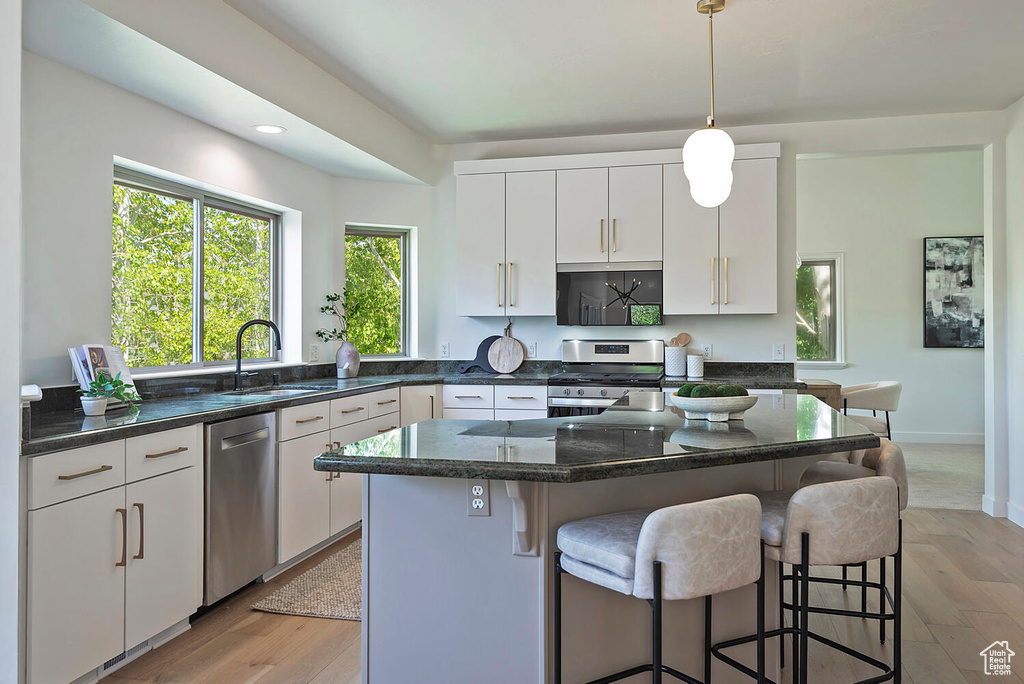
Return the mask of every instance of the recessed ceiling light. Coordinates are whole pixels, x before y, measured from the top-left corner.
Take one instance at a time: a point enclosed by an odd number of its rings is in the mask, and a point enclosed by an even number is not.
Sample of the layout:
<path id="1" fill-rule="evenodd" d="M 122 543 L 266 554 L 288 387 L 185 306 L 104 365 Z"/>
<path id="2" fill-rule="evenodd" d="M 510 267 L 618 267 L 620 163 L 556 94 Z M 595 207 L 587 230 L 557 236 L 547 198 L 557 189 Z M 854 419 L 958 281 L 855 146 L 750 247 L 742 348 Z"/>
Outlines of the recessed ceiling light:
<path id="1" fill-rule="evenodd" d="M 267 124 L 263 124 L 254 126 L 255 130 L 261 133 L 270 134 L 280 134 L 286 132 L 286 128 L 280 126 Z"/>

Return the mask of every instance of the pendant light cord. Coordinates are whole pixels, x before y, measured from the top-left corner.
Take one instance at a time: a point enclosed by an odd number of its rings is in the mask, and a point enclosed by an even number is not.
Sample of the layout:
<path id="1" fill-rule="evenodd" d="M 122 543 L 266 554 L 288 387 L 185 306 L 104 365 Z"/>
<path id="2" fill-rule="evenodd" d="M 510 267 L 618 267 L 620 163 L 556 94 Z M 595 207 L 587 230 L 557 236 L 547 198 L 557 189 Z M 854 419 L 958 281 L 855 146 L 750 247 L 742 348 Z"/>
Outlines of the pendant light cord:
<path id="1" fill-rule="evenodd" d="M 710 78 L 711 100 L 711 113 L 709 123 L 709 127 L 714 127 L 715 115 L 715 100 L 714 77 L 714 58 L 713 27 L 713 20 L 714 10 L 708 11 L 709 21 L 709 40 L 710 62 Z"/>

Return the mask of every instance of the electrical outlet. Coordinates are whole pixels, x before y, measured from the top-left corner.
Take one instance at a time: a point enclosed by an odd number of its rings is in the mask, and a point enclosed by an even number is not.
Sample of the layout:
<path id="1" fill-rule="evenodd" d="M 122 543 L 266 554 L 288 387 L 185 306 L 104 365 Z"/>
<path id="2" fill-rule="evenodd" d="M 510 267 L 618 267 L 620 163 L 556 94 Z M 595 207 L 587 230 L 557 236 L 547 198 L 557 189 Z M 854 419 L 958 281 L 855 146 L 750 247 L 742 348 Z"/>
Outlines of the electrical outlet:
<path id="1" fill-rule="evenodd" d="M 448 358 L 450 355 L 450 346 L 448 342 L 445 342 L 440 345 L 440 356 L 443 358 Z"/>
<path id="2" fill-rule="evenodd" d="M 772 355 L 773 361 L 785 361 L 785 345 L 777 343 L 773 345 L 772 351 Z"/>
<path id="3" fill-rule="evenodd" d="M 537 358 L 537 342 L 531 342 L 527 344 L 526 351 L 528 358 Z"/>
<path id="4" fill-rule="evenodd" d="M 701 345 L 702 353 L 704 359 L 708 360 L 712 359 L 713 355 L 713 344 L 709 343 L 704 343 Z"/>
<path id="5" fill-rule="evenodd" d="M 485 517 L 490 516 L 489 497 L 489 484 L 487 480 L 467 480 L 468 503 L 468 515 Z"/>
<path id="6" fill-rule="evenodd" d="M 320 359 L 319 348 L 318 344 L 313 343 L 309 347 L 309 359 L 310 363 L 317 363 Z"/>

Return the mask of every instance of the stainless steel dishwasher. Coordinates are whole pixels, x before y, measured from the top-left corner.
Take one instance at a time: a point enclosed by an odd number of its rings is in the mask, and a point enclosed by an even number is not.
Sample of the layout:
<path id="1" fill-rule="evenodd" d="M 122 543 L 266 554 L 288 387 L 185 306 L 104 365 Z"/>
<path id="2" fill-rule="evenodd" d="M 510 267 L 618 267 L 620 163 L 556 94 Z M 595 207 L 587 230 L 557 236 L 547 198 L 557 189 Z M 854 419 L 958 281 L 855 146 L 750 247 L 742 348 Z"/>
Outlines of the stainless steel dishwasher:
<path id="1" fill-rule="evenodd" d="M 266 413 L 205 425 L 205 506 L 204 605 L 210 605 L 259 577 L 276 565 L 277 523 L 277 481 L 275 413 Z"/>

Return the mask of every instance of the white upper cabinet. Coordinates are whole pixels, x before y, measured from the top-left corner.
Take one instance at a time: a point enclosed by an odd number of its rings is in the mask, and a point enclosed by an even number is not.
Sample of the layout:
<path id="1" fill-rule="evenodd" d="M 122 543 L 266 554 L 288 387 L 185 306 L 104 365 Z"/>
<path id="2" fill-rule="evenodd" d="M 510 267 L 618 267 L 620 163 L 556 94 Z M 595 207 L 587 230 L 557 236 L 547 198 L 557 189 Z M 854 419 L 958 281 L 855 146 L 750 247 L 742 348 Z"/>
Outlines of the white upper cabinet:
<path id="1" fill-rule="evenodd" d="M 505 314 L 505 173 L 458 176 L 456 181 L 457 225 L 457 268 L 456 313 L 462 316 L 499 316 Z"/>
<path id="2" fill-rule="evenodd" d="M 608 212 L 610 223 L 610 250 L 607 254 L 610 262 L 643 261 L 662 261 L 662 202 L 663 188 L 662 165 L 613 167 L 608 170 Z"/>
<path id="3" fill-rule="evenodd" d="M 681 163 L 664 165 L 664 241 L 663 306 L 665 315 L 696 314 L 715 314 L 719 313 L 717 277 L 719 229 L 719 213 L 717 208 L 704 208 L 693 202 Z"/>
<path id="4" fill-rule="evenodd" d="M 777 164 L 775 158 L 761 159 L 738 160 L 733 164 L 734 181 L 730 198 L 720 207 L 719 249 L 721 261 L 721 314 L 775 314 L 778 308 L 777 227 Z"/>
<path id="5" fill-rule="evenodd" d="M 506 311 L 508 315 L 541 316 L 555 316 L 555 171 L 538 171 L 505 174 L 505 211 Z"/>
<path id="6" fill-rule="evenodd" d="M 609 178 L 609 168 L 562 169 L 557 171 L 556 228 L 556 258 L 558 263 L 608 262 L 611 248 L 608 216 Z"/>

